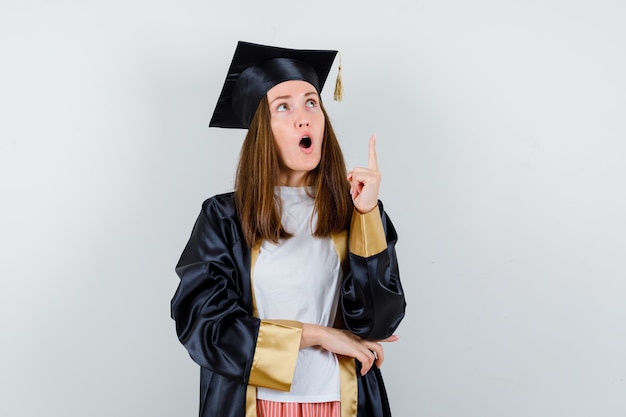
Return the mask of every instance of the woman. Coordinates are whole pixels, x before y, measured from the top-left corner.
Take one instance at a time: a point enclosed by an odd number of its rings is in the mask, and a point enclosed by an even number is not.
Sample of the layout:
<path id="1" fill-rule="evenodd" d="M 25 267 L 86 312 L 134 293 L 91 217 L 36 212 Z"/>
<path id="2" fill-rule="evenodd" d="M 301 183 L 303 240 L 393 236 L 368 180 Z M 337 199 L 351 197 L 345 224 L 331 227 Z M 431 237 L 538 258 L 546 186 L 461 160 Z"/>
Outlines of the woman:
<path id="1" fill-rule="evenodd" d="M 239 42 L 210 126 L 248 129 L 241 153 L 234 192 L 215 196 L 205 201 L 176 269 L 181 281 L 172 301 L 172 314 L 180 341 L 201 368 L 200 416 L 239 417 L 346 416 L 391 416 L 380 371 L 384 356 L 380 342 L 397 340 L 393 333 L 404 316 L 405 304 L 395 253 L 396 232 L 378 199 L 380 179 L 375 150 L 375 138 L 370 139 L 369 167 L 355 169 L 346 175 L 343 155 L 319 96 L 337 51 L 294 50 Z"/>

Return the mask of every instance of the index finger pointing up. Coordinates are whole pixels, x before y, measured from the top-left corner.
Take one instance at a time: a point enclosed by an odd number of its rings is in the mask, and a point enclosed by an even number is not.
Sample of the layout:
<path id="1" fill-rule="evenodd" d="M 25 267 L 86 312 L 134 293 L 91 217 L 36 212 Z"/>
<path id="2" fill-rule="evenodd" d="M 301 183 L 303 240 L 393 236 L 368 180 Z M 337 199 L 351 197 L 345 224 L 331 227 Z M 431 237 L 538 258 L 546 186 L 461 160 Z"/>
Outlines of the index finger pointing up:
<path id="1" fill-rule="evenodd" d="M 368 163 L 368 168 L 375 170 L 378 170 L 377 156 L 376 151 L 376 136 L 374 133 L 370 138 L 369 144 Z"/>

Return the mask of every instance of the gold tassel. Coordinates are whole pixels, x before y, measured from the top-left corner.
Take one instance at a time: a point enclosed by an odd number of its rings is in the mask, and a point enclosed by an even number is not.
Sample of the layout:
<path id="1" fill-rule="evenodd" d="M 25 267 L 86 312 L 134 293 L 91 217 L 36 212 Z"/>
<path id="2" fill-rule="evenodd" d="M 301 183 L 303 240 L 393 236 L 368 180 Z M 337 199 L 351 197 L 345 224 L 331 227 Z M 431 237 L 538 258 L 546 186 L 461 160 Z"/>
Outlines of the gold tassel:
<path id="1" fill-rule="evenodd" d="M 335 88 L 334 95 L 334 100 L 338 102 L 342 101 L 343 97 L 343 92 L 342 77 L 341 72 L 342 68 L 341 63 L 341 55 L 339 52 L 339 62 L 338 71 Z"/>

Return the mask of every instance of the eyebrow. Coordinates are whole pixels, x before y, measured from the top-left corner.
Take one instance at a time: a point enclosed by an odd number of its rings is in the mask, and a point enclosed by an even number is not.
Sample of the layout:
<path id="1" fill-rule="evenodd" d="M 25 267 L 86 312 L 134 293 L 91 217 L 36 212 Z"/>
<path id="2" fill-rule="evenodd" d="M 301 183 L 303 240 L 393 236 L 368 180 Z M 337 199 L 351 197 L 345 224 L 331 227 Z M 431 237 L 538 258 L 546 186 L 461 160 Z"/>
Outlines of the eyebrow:
<path id="1" fill-rule="evenodd" d="M 270 103 L 271 104 L 278 100 L 282 100 L 287 99 L 292 97 L 292 95 L 282 95 L 284 96 L 279 96 L 273 99 Z M 317 92 L 318 91 L 313 90 L 315 91 L 311 91 L 304 94 L 304 97 L 308 97 L 312 95 L 319 96 Z"/>

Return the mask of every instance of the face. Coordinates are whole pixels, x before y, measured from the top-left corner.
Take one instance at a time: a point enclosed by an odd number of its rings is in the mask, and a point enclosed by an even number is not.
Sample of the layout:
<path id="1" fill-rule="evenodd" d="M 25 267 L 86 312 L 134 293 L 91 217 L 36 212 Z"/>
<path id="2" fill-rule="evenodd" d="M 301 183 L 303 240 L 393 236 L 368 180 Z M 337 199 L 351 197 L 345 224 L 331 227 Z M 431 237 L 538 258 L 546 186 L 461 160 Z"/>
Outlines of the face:
<path id="1" fill-rule="evenodd" d="M 315 88 L 307 82 L 294 80 L 280 83 L 268 91 L 267 95 L 271 116 L 271 126 L 279 156 L 280 169 L 279 178 L 281 185 L 294 186 L 306 186 L 306 175 L 320 164 L 325 120 L 320 104 L 320 98 Z"/>

